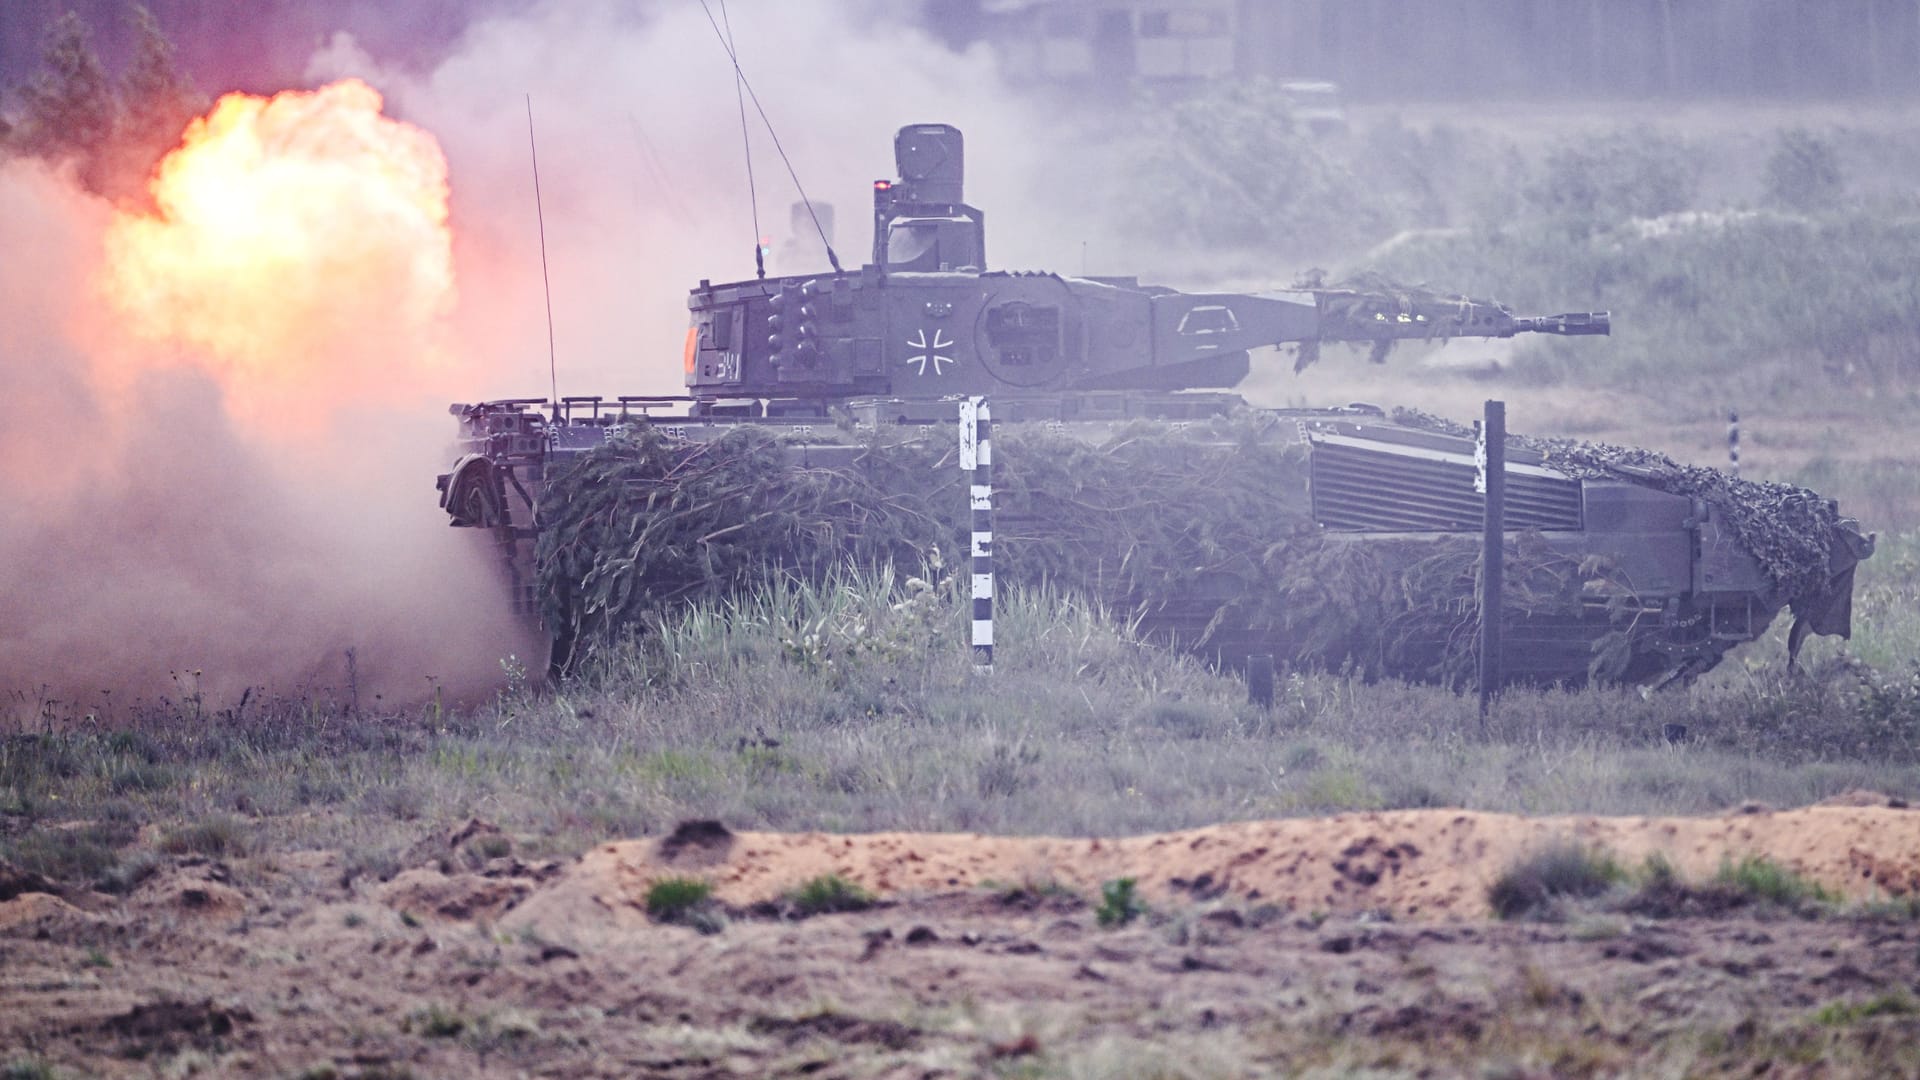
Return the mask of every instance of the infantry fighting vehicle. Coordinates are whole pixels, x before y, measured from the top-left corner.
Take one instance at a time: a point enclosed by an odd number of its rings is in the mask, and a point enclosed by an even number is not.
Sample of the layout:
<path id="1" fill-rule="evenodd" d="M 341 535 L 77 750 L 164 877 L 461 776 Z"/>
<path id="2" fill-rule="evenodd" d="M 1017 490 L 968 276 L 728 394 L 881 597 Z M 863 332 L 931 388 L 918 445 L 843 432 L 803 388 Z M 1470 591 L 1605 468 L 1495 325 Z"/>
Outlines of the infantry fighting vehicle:
<path id="1" fill-rule="evenodd" d="M 459 455 L 438 485 L 453 526 L 492 531 L 523 610 L 533 610 L 533 560 L 543 485 L 569 462 L 639 424 L 696 443 L 749 424 L 786 431 L 795 463 L 821 464 L 849 451 L 845 438 L 811 438 L 836 426 L 952 423 L 960 396 L 988 396 L 997 423 L 1040 422 L 1096 440 L 1126 422 L 1187 423 L 1246 407 L 1230 390 L 1249 372 L 1249 350 L 1290 344 L 1309 356 L 1323 342 L 1369 343 L 1379 356 L 1398 339 L 1608 334 L 1606 311 L 1522 317 L 1493 302 L 1382 290 L 1310 289 L 1262 294 L 1182 292 L 1125 278 L 990 269 L 982 212 L 964 202 L 962 133 L 944 124 L 903 127 L 894 139 L 898 178 L 874 183 L 872 261 L 856 270 L 695 286 L 683 356 L 686 395 L 503 400 L 452 406 L 460 427 Z M 1611 673 L 1643 682 L 1705 671 L 1731 646 L 1756 638 L 1789 603 L 1801 618 L 1795 632 L 1848 633 L 1853 566 L 1872 546 L 1828 504 L 1816 509 L 1832 535 L 1814 538 L 1816 568 L 1782 568 L 1774 553 L 1754 548 L 1764 530 L 1710 497 L 1701 473 L 1643 456 L 1570 455 L 1549 445 L 1517 442 L 1508 449 L 1506 526 L 1573 564 L 1604 560 L 1612 580 L 1632 583 L 1624 624 L 1620 596 L 1596 594 L 1569 611 L 1510 615 L 1505 668 L 1512 679 L 1583 681 L 1599 640 L 1613 633 L 1629 652 Z M 1309 455 L 1304 486 L 1290 494 L 1326 537 L 1355 545 L 1480 533 L 1472 433 L 1421 418 L 1354 404 L 1325 410 L 1283 410 L 1280 431 Z M 1148 611 L 1142 627 L 1204 646 L 1229 665 L 1253 653 L 1291 655 L 1283 630 L 1210 621 L 1219 597 Z"/>

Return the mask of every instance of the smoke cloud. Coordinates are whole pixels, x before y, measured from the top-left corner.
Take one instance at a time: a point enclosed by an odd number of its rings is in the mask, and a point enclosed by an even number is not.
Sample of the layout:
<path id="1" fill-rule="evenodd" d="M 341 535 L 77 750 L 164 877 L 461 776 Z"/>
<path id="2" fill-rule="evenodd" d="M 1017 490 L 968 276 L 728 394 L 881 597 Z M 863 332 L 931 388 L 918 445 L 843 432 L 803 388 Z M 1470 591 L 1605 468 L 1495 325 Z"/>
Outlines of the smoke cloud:
<path id="1" fill-rule="evenodd" d="M 429 485 L 444 436 L 428 439 L 417 418 L 371 404 L 288 421 L 283 436 L 266 413 L 237 424 L 233 407 L 250 386 L 184 346 L 161 347 L 129 336 L 102 290 L 112 211 L 37 162 L 0 162 L 0 231 L 39 258 L 6 260 L 0 271 L 0 390 L 12 414 L 0 431 L 0 486 L 9 494 L 0 527 L 0 677 L 10 706 L 53 700 L 62 716 L 140 697 L 195 694 L 227 702 L 250 686 L 288 694 L 319 686 L 347 690 L 349 649 L 357 690 L 406 698 L 428 690 L 428 675 L 458 689 L 474 689 L 499 676 L 499 658 L 528 646 L 516 636 L 479 553 L 437 522 Z"/>
<path id="2" fill-rule="evenodd" d="M 548 392 L 547 321 L 527 128 L 528 95 L 536 121 L 560 393 L 670 393 L 678 390 L 686 290 L 698 280 L 751 278 L 754 234 L 732 68 L 700 4 L 548 3 L 471 24 L 442 63 L 424 74 L 389 67 L 339 35 L 313 57 L 312 85 L 356 77 L 386 95 L 386 112 L 430 134 L 446 157 L 455 299 L 422 322 L 413 305 L 365 303 L 366 297 L 418 285 L 410 272 L 370 283 L 340 279 L 338 267 L 314 266 L 301 289 L 347 288 L 291 348 L 297 365 L 237 361 L 229 342 L 153 326 L 114 291 L 125 216 L 37 161 L 0 161 L 0 235 L 35 258 L 0 260 L 0 389 L 13 415 L 0 431 L 0 688 L 14 704 L 50 697 L 82 710 L 99 698 L 197 692 L 230 699 L 245 688 L 344 687 L 349 653 L 360 692 L 417 698 L 434 682 L 480 692 L 501 680 L 501 658 L 533 646 L 510 618 L 483 539 L 446 527 L 431 487 L 454 429 L 445 404 Z M 1041 212 L 1033 194 L 1060 158 L 1048 122 L 1000 91 L 985 51 L 958 55 L 875 5 L 801 2 L 731 4 L 732 42 L 795 172 L 811 197 L 836 205 L 841 263 L 866 262 L 869 181 L 892 174 L 891 133 L 906 122 L 955 122 L 969 136 L 968 201 L 993 208 L 989 261 L 1007 269 L 1047 266 L 1085 231 Z M 748 99 L 760 233 L 777 247 L 770 274 L 826 269 L 780 257 L 796 189 Z M 181 276 L 162 262 L 145 269 L 161 317 L 223 285 Z M 315 300 L 285 289 L 247 302 L 306 310 Z M 347 215 L 354 208 L 316 201 L 300 213 Z"/>
<path id="3" fill-rule="evenodd" d="M 348 39 L 337 38 L 315 58 L 314 78 L 364 77 L 385 89 L 397 114 L 437 134 L 450 163 L 459 276 L 465 304 L 463 356 L 490 358 L 483 366 L 498 383 L 468 383 L 470 394 L 521 395 L 548 391 L 547 345 L 527 110 L 531 97 L 552 285 L 558 375 L 561 393 L 673 393 L 680 389 L 686 291 L 699 281 L 752 278 L 755 239 L 733 71 L 706 10 L 693 1 L 632 9 L 631 4 L 557 3 L 473 25 L 449 58 L 423 79 L 383 69 Z M 1002 92 L 988 51 L 955 53 L 879 5 L 797 0 L 730 4 L 730 24 L 740 61 L 807 196 L 835 207 L 837 253 L 848 268 L 868 260 L 871 181 L 893 175 L 892 134 L 905 123 L 956 123 L 969 137 L 968 201 L 992 208 L 989 261 L 1006 268 L 1040 267 L 1066 247 L 1048 240 L 1073 232 L 1027 208 L 1053 150 L 1049 124 L 1033 106 Z M 827 270 L 826 261 L 781 261 L 796 185 L 748 98 L 759 233 L 776 248 L 769 274 Z"/>

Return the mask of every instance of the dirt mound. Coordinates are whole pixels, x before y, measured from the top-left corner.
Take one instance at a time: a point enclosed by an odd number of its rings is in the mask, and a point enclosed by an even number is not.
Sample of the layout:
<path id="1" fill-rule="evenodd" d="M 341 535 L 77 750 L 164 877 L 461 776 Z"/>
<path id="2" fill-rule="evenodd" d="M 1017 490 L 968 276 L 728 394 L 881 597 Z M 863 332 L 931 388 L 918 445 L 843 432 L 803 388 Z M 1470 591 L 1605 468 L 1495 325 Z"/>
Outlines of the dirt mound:
<path id="1" fill-rule="evenodd" d="M 58 893 L 58 888 L 44 876 L 18 867 L 4 860 L 0 860 L 0 901 L 7 901 L 26 893 Z"/>
<path id="2" fill-rule="evenodd" d="M 188 857 L 153 873 L 139 885 L 130 898 L 137 907 L 153 910 L 167 910 L 193 917 L 220 919 L 231 919 L 243 916 L 248 910 L 248 897 L 236 885 L 229 867 L 221 862 L 200 857 Z"/>
<path id="3" fill-rule="evenodd" d="M 17 927 L 30 926 L 50 919 L 87 918 L 86 913 L 58 896 L 43 892 L 24 892 L 13 898 L 0 902 L 0 932 L 10 931 Z"/>
<path id="4" fill-rule="evenodd" d="M 430 868 L 404 871 L 379 890 L 380 901 L 389 907 L 413 915 L 455 920 L 478 918 L 492 919 L 515 906 L 532 891 L 534 879 L 520 875 L 490 876 L 470 873 L 446 874 Z"/>
<path id="5" fill-rule="evenodd" d="M 1658 852 L 1688 878 L 1709 879 L 1726 861 L 1762 855 L 1847 898 L 1920 895 L 1920 811 L 1876 805 L 1818 806 L 1787 811 L 1753 810 L 1706 818 L 1525 817 L 1453 810 L 1411 810 L 1342 815 L 1331 818 L 1243 822 L 1163 834 L 1107 840 L 896 833 L 854 835 L 730 833 L 710 823 L 699 830 L 706 843 L 631 841 L 610 843 L 589 851 L 565 877 L 526 901 L 516 916 L 577 925 L 587 918 L 626 926 L 641 921 L 645 890 L 656 878 L 701 876 L 722 902 L 743 906 L 776 898 L 813 878 L 833 873 L 882 895 L 946 893 L 990 884 L 1051 883 L 1090 893 L 1112 879 L 1133 878 L 1144 895 L 1157 903 L 1224 898 L 1306 912 L 1353 913 L 1381 910 L 1419 919 L 1475 919 L 1487 916 L 1486 887 L 1503 869 L 1533 850 L 1568 840 L 1603 847 L 1630 865 Z"/>

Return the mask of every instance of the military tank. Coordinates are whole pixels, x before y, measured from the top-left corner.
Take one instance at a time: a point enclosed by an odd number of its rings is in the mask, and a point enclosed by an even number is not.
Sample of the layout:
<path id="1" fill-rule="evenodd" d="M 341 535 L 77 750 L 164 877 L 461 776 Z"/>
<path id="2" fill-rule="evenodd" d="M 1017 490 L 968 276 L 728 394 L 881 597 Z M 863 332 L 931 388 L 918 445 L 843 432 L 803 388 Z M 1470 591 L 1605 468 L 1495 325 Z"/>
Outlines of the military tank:
<path id="1" fill-rule="evenodd" d="M 961 399 L 986 398 L 1013 442 L 996 464 L 1019 495 L 998 524 L 998 552 L 1017 563 L 1025 543 L 1047 551 L 1033 577 L 1074 578 L 1142 629 L 1229 666 L 1261 653 L 1300 663 L 1355 663 L 1382 674 L 1447 680 L 1461 672 L 1482 510 L 1472 430 L 1424 414 L 1359 404 L 1323 409 L 1254 410 L 1230 390 L 1249 374 L 1252 350 L 1289 346 L 1307 363 L 1324 343 L 1356 343 L 1380 358 L 1398 340 L 1609 333 L 1607 311 L 1521 316 L 1494 302 L 1394 288 L 1305 288 L 1263 293 L 1189 293 L 1128 278 L 989 269 L 983 212 L 964 201 L 964 138 L 947 124 L 914 124 L 895 135 L 897 177 L 874 182 L 872 260 L 856 270 L 696 285 L 683 355 L 686 394 L 525 398 L 452 405 L 460 427 L 455 460 L 437 483 L 451 525 L 490 533 L 520 612 L 545 619 L 559 671 L 594 612 L 598 633 L 641 592 L 661 602 L 696 590 L 620 583 L 583 608 L 576 579 L 637 574 L 638 547 L 581 563 L 577 537 L 555 543 L 554 529 L 583 520 L 576 503 L 600 490 L 600 519 L 651 511 L 607 486 L 670 488 L 676 464 L 757 439 L 797 474 L 871 461 L 884 432 L 947 431 Z M 1505 455 L 1509 560 L 1505 671 L 1511 681 L 1578 683 L 1597 678 L 1653 683 L 1696 675 L 1794 609 L 1793 648 L 1810 632 L 1849 634 L 1853 568 L 1873 544 L 1834 504 L 1799 489 L 1751 484 L 1640 451 L 1513 437 Z M 1107 500 L 1064 536 L 1060 500 L 1020 478 L 1023 451 L 1036 477 L 1079 447 L 1091 450 L 1075 477 L 1131 452 L 1137 471 L 1185 460 L 1190 473 L 1159 478 L 1170 491 L 1227 473 L 1251 475 L 1236 495 L 1266 509 L 1171 529 L 1157 584 L 1144 583 L 1136 551 L 1112 546 L 1131 519 L 1112 491 L 1077 494 L 1076 506 Z M 582 462 L 631 449 L 640 436 L 663 465 L 647 476 L 604 470 L 583 481 Z M 1414 598 L 1369 614 L 1326 594 L 1326 582 L 1363 568 L 1367 595 Z M 599 544 L 637 543 L 638 527 L 597 533 Z M 948 466 L 928 437 L 913 468 Z M 688 545 L 744 527 L 709 523 Z M 1431 595 L 1414 596 L 1406 568 L 1416 566 Z M 1143 432 L 1173 442 L 1141 452 Z M 938 500 L 930 479 L 910 495 Z"/>

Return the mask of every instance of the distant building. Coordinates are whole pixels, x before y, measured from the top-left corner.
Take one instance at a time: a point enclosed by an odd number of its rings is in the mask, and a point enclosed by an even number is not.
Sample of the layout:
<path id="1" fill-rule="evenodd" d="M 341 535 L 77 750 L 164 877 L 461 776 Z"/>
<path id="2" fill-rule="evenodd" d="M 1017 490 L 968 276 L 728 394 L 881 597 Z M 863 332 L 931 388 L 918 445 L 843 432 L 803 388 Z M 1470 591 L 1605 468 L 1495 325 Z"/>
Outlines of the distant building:
<path id="1" fill-rule="evenodd" d="M 1009 83 L 1098 92 L 1131 86 L 1172 87 L 1217 78 L 1263 76 L 1285 81 L 1326 80 L 1358 100 L 1460 98 L 1802 97 L 1825 98 L 1912 96 L 1920 86 L 1920 0 L 980 0 L 971 29 L 993 45 Z M 949 30 L 957 33 L 968 20 L 951 19 Z"/>
<path id="2" fill-rule="evenodd" d="M 1234 75 L 1238 69 L 1236 41 L 1241 28 L 1240 0 L 1002 0 L 985 8 L 1003 71 L 1010 82 L 1119 87 L 1137 83 L 1180 83 Z"/>

